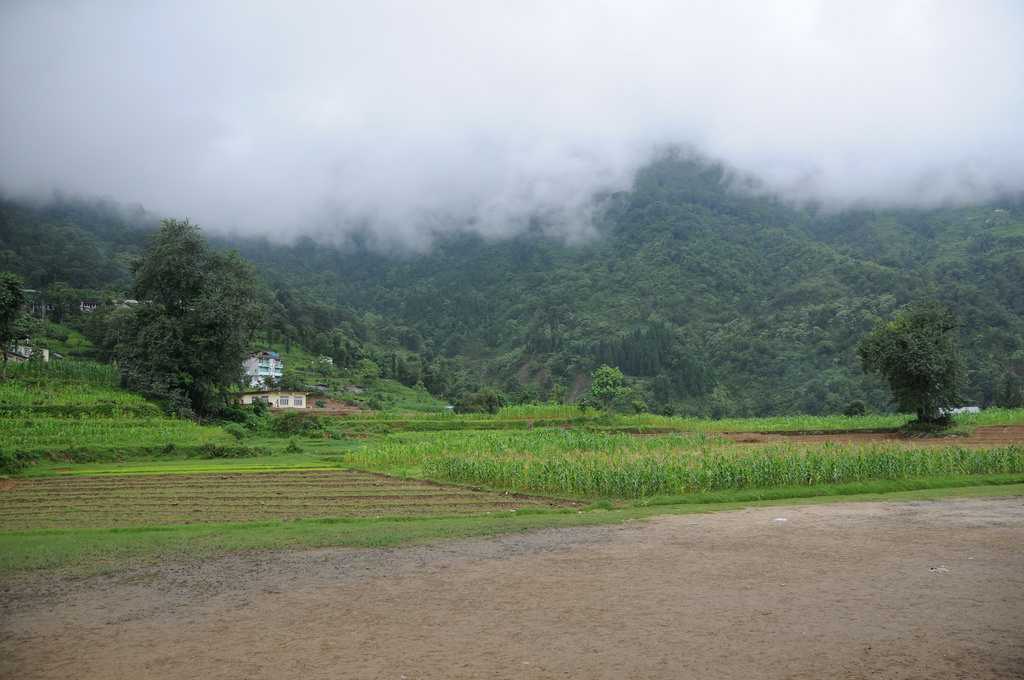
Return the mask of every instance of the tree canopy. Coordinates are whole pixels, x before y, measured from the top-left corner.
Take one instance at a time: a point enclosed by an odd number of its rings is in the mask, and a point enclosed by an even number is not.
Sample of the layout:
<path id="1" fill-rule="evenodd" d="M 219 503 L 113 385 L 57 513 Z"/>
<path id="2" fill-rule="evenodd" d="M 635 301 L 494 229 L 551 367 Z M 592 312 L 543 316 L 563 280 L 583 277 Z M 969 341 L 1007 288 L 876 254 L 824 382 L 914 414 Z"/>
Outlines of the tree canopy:
<path id="1" fill-rule="evenodd" d="M 142 393 L 164 400 L 174 409 L 183 413 L 210 414 L 224 404 L 226 390 L 240 382 L 242 366 L 255 330 L 262 324 L 264 309 L 253 268 L 235 253 L 221 253 L 210 249 L 197 226 L 185 221 L 165 220 L 135 268 L 133 295 L 140 303 L 126 321 L 127 328 L 116 351 L 127 383 Z"/>
<path id="2" fill-rule="evenodd" d="M 0 350 L 3 354 L 3 377 L 6 377 L 7 351 L 9 344 L 20 337 L 23 330 L 22 318 L 24 314 L 22 308 L 25 302 L 25 298 L 22 287 L 23 283 L 21 278 L 11 272 L 0 272 Z"/>
<path id="3" fill-rule="evenodd" d="M 892 320 L 879 325 L 859 344 L 858 351 L 865 371 L 880 373 L 888 382 L 895 401 L 901 409 L 916 413 L 919 421 L 927 423 L 946 419 L 947 411 L 960 403 L 963 378 L 963 363 L 958 344 L 958 323 L 955 315 L 945 306 L 935 303 L 919 303 L 906 308 Z"/>
<path id="4" fill-rule="evenodd" d="M 625 376 L 619 368 L 603 365 L 596 369 L 592 375 L 591 394 L 604 411 L 610 411 L 616 402 L 626 397 L 630 393 L 625 384 Z"/>

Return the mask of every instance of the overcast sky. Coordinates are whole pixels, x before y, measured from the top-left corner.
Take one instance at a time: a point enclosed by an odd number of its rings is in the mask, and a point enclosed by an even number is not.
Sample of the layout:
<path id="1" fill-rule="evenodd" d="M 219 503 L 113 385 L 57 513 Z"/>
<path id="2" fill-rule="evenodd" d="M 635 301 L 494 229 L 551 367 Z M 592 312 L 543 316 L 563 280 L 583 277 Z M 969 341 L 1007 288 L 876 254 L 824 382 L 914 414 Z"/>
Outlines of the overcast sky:
<path id="1" fill-rule="evenodd" d="M 421 245 L 427 232 L 473 221 L 485 234 L 507 234 L 540 213 L 571 235 L 586 231 L 588 202 L 595 191 L 628 188 L 636 169 L 667 144 L 687 146 L 751 172 L 791 195 L 834 202 L 923 203 L 978 200 L 1024 187 L 1024 3 L 1017 1 L 880 2 L 788 0 L 784 2 L 514 1 L 215 2 L 4 0 L 0 5 L 0 189 L 8 193 L 45 195 L 55 189 L 139 203 L 163 215 L 188 216 L 210 229 L 266 234 L 327 233 L 361 222 L 390 239 Z"/>

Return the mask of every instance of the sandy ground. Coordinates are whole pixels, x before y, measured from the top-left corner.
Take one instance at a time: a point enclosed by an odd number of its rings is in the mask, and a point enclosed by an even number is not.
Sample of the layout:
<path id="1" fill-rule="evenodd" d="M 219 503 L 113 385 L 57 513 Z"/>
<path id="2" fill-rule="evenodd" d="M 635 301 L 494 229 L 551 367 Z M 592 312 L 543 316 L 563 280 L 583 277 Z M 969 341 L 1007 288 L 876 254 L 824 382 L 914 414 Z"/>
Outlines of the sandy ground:
<path id="1" fill-rule="evenodd" d="M 1024 426 L 986 426 L 976 428 L 969 436 L 933 437 L 909 437 L 897 432 L 849 432 L 810 434 L 750 433 L 721 433 L 724 438 L 740 443 L 818 443 L 831 442 L 854 443 L 899 443 L 916 446 L 933 446 L 942 447 L 951 446 L 990 447 L 1024 443 Z"/>
<path id="2" fill-rule="evenodd" d="M 578 528 L 388 550 L 333 549 L 244 555 L 73 581 L 41 576 L 0 586 L 0 675 L 5 678 L 166 678 L 395 678 L 789 678 L 1024 678 L 1024 498 L 908 503 L 855 503 L 668 517 L 616 527 Z"/>

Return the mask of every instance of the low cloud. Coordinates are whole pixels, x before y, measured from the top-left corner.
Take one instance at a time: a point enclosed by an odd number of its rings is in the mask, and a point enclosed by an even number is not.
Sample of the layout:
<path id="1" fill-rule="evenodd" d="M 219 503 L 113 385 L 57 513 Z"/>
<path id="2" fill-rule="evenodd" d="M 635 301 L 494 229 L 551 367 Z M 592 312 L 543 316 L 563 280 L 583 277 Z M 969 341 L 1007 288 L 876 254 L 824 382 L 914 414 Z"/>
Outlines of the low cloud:
<path id="1" fill-rule="evenodd" d="M 1018 2 L 732 2 L 428 2 L 321 3 L 201 2 L 25 2 L 5 2 L 0 14 L 0 190 L 17 195 L 65 191 L 140 203 L 161 214 L 190 217 L 208 228 L 287 239 L 302 233 L 333 239 L 353 229 L 367 229 L 379 239 L 423 248 L 434 233 L 469 228 L 490 236 L 514 233 L 536 219 L 570 238 L 587 234 L 594 193 L 628 188 L 637 168 L 666 146 L 685 146 L 759 176 L 768 186 L 794 197 L 841 205 L 860 203 L 915 205 L 976 201 L 1024 189 L 1024 12 Z"/>

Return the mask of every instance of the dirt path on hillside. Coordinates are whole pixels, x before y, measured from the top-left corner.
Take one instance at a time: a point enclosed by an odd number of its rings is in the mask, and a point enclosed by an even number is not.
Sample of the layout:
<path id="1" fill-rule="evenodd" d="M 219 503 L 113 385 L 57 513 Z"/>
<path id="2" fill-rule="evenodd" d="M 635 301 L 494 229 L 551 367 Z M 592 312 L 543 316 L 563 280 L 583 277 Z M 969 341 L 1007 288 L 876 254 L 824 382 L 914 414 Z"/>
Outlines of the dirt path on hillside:
<path id="1" fill-rule="evenodd" d="M 364 678 L 645 678 L 971 678 L 1024 678 L 1024 498 L 886 504 L 873 503 L 775 508 L 661 518 L 622 526 L 538 531 L 528 534 L 390 550 L 339 549 L 246 555 L 80 580 L 41 578 L 7 584 L 0 606 L 0 677 L 21 679 Z"/>
<path id="2" fill-rule="evenodd" d="M 854 443 L 900 443 L 913 446 L 959 446 L 984 447 L 1005 446 L 1011 444 L 1024 444 L 1024 426 L 986 426 L 977 428 L 968 436 L 932 437 L 909 437 L 897 432 L 852 432 L 803 434 L 756 433 L 752 432 L 738 433 L 722 433 L 721 436 L 738 443 L 818 443 L 831 442 Z"/>

